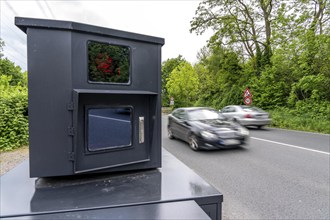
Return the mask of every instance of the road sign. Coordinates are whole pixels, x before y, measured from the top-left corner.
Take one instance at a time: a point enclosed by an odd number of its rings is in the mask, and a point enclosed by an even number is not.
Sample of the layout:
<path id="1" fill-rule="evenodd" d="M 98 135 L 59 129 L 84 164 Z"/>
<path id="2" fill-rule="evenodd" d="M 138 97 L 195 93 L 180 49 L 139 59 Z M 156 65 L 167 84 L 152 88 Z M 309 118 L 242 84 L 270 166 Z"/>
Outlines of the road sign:
<path id="1" fill-rule="evenodd" d="M 174 98 L 172 96 L 170 99 L 170 105 L 173 106 L 174 104 Z"/>
<path id="2" fill-rule="evenodd" d="M 252 98 L 250 97 L 245 97 L 244 99 L 244 103 L 247 105 L 251 105 L 252 103 Z"/>
<path id="3" fill-rule="evenodd" d="M 246 88 L 243 95 L 244 99 L 244 103 L 247 105 L 251 105 L 252 103 L 252 94 L 249 89 L 250 88 Z"/>
<path id="4" fill-rule="evenodd" d="M 252 97 L 252 94 L 249 89 L 250 88 L 246 88 L 244 92 L 244 96 L 243 94 L 244 98 L 248 97 Z"/>

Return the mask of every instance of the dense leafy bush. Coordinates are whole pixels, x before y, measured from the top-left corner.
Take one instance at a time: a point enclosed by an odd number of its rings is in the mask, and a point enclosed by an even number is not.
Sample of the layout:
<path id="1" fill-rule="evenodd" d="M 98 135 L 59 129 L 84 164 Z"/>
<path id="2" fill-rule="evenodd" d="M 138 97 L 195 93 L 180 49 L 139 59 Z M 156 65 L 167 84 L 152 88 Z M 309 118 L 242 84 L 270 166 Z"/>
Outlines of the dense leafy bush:
<path id="1" fill-rule="evenodd" d="M 20 84 L 23 86 L 27 86 L 27 82 L 25 78 L 24 79 L 25 75 L 22 72 L 22 71 L 21 67 L 17 66 L 7 58 L 1 58 L 0 61 L 0 75 L 12 76 L 11 77 L 8 83 L 12 86 L 15 86 L 19 84 Z"/>
<path id="2" fill-rule="evenodd" d="M 166 88 L 169 95 L 175 98 L 174 107 L 186 106 L 192 106 L 197 100 L 199 85 L 198 76 L 196 72 L 190 64 L 186 62 L 182 62 L 171 72 L 166 85 Z"/>
<path id="3" fill-rule="evenodd" d="M 28 144 L 28 125 L 27 108 L 28 104 L 27 99 L 27 86 L 22 86 L 19 82 L 16 86 L 10 85 L 13 77 L 1 74 L 0 77 L 0 134 L 0 151 L 4 151 L 9 150 Z M 26 78 L 26 74 L 22 74 Z"/>
<path id="4" fill-rule="evenodd" d="M 298 130 L 316 132 L 330 134 L 330 102 L 325 102 L 317 103 L 310 101 L 300 101 L 296 103 L 296 108 L 280 107 L 270 111 L 273 120 L 272 122 L 272 126 L 282 128 Z"/>
<path id="5" fill-rule="evenodd" d="M 298 82 L 293 84 L 291 92 L 289 99 L 289 103 L 294 106 L 296 102 L 302 100 L 313 100 L 314 102 L 318 102 L 323 100 L 330 101 L 330 96 L 329 92 L 330 84 L 330 78 L 322 74 L 321 74 L 317 76 L 313 75 L 310 75 L 302 77 Z M 300 108 L 304 105 L 300 104 Z M 302 103 L 306 103 L 304 102 L 299 102 Z"/>

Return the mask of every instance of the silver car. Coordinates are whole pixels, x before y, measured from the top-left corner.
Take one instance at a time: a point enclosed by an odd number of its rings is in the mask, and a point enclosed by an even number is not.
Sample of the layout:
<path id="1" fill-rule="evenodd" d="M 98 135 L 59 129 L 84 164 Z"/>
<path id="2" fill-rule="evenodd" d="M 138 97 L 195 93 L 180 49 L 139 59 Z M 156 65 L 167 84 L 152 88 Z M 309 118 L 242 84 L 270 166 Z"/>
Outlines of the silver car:
<path id="1" fill-rule="evenodd" d="M 225 117 L 240 124 L 244 126 L 257 126 L 259 129 L 271 123 L 271 119 L 268 113 L 261 109 L 253 106 L 237 105 L 232 105 L 224 107 L 221 111 L 220 109 L 220 111 Z"/>

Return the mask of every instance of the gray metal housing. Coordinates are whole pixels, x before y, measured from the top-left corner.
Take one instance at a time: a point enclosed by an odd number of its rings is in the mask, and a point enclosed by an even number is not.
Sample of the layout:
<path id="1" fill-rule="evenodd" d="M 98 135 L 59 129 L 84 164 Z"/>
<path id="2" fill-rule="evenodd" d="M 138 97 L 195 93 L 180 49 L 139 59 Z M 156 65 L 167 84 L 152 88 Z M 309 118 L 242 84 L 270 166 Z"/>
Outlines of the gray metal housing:
<path id="1" fill-rule="evenodd" d="M 62 176 L 87 173 L 134 170 L 156 168 L 161 166 L 161 49 L 165 39 L 68 21 L 50 20 L 16 17 L 15 25 L 27 34 L 28 64 L 29 125 L 30 167 L 30 177 L 39 177 Z M 86 106 L 132 106 L 133 110 L 132 119 L 132 145 L 127 148 L 100 151 L 95 153 L 86 151 Z M 124 84 L 106 83 L 91 83 L 88 79 L 88 53 L 87 45 L 89 41 L 129 47 L 130 51 L 130 75 L 129 82 Z M 144 123 L 143 138 L 139 137 L 139 117 Z"/>

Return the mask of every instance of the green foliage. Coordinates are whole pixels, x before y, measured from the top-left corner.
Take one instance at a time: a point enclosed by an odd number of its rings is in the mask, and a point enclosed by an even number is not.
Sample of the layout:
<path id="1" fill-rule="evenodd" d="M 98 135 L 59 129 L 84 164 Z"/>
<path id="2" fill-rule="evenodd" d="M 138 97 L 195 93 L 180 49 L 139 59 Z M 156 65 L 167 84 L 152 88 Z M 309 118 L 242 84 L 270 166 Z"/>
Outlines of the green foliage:
<path id="1" fill-rule="evenodd" d="M 176 58 L 174 58 L 168 59 L 162 63 L 162 102 L 162 106 L 169 106 L 170 102 L 169 101 L 169 96 L 166 87 L 167 82 L 169 78 L 171 72 L 178 66 L 183 63 L 187 63 L 187 61 L 180 55 Z"/>
<path id="2" fill-rule="evenodd" d="M 277 50 L 272 57 L 271 61 L 271 65 L 268 65 L 261 73 L 260 78 L 254 77 L 250 78 L 250 88 L 253 95 L 253 104 L 262 108 L 269 109 L 279 106 L 286 106 L 287 102 L 291 89 L 291 85 L 294 80 L 292 77 L 291 62 L 287 58 L 285 52 L 281 50 Z"/>
<path id="3" fill-rule="evenodd" d="M 199 5 L 196 11 L 196 16 L 192 19 L 190 31 L 201 35 L 208 29 L 215 30 L 206 47 L 202 48 L 198 55 L 199 60 L 194 69 L 198 76 L 199 84 L 198 100 L 193 104 L 200 106 L 210 106 L 218 109 L 230 104 L 244 104 L 242 95 L 245 88 L 249 87 L 253 97 L 253 105 L 266 109 L 274 113 L 274 125 L 281 127 L 294 128 L 313 131 L 329 132 L 329 112 L 330 92 L 330 6 L 325 0 L 313 1 L 291 1 L 287 2 L 261 1 L 254 0 L 250 1 L 204 0 Z"/>
<path id="4" fill-rule="evenodd" d="M 293 84 L 292 87 L 291 93 L 289 99 L 289 104 L 294 105 L 297 101 L 304 100 L 311 100 L 316 102 L 323 101 L 330 101 L 330 95 L 329 91 L 330 85 L 330 78 L 323 75 L 319 75 L 317 76 L 313 75 L 309 75 L 301 78 L 298 82 Z"/>
<path id="5" fill-rule="evenodd" d="M 4 151 L 9 150 L 28 144 L 28 125 L 27 108 L 28 104 L 27 99 L 27 87 L 19 84 L 14 86 L 10 85 L 12 81 L 12 77 L 5 75 L 0 75 L 0 92 L 1 90 L 0 99 L 0 151 Z"/>
<path id="6" fill-rule="evenodd" d="M 27 109 L 28 105 L 27 84 L 27 72 L 22 73 L 21 68 L 9 60 L 7 58 L 3 59 L 2 49 L 5 44 L 0 38 L 0 151 L 12 150 L 12 149 L 28 144 L 28 124 Z"/>
<path id="7" fill-rule="evenodd" d="M 196 102 L 199 89 L 199 83 L 198 76 L 196 72 L 190 64 L 185 61 L 178 66 L 171 72 L 167 82 L 166 87 L 169 97 L 167 98 L 174 97 L 175 102 L 174 107 L 185 106 L 192 106 Z"/>
<path id="8" fill-rule="evenodd" d="M 251 0 L 253 1 L 203 0 L 196 11 L 196 15 L 191 22 L 191 31 L 201 35 L 208 29 L 214 30 L 214 34 L 210 39 L 207 46 L 198 53 L 199 63 L 195 64 L 193 71 L 197 75 L 199 83 L 196 101 L 187 94 L 196 94 L 195 81 L 189 81 L 189 76 L 196 77 L 190 70 L 190 76 L 178 68 L 166 85 L 176 97 L 176 107 L 189 105 L 214 107 L 218 109 L 231 104 L 243 104 L 243 91 L 247 86 L 253 94 L 253 104 L 272 112 L 274 125 L 279 127 L 329 133 L 330 73 L 330 6 L 325 0 L 313 1 L 298 1 L 280 2 Z M 174 72 L 172 67 L 167 73 Z"/>
<path id="9" fill-rule="evenodd" d="M 200 84 L 201 91 L 199 97 L 198 102 L 194 105 L 205 106 L 210 106 L 216 108 L 221 108 L 226 105 L 233 104 L 242 104 L 243 101 L 242 94 L 245 88 L 247 80 L 247 74 L 243 70 L 237 54 L 233 51 L 222 47 L 218 45 L 213 45 L 208 53 L 211 54 L 207 57 L 204 56 L 201 63 L 195 66 L 195 68 L 198 73 Z"/>
<path id="10" fill-rule="evenodd" d="M 287 53 L 291 55 L 292 63 L 293 73 L 295 77 L 300 78 L 307 75 L 315 75 L 322 74 L 330 78 L 330 35 L 315 35 L 312 31 L 307 31 L 305 34 L 300 36 L 288 46 L 290 50 L 287 50 Z"/>
<path id="11" fill-rule="evenodd" d="M 323 133 L 330 134 L 330 102 L 325 102 L 317 103 L 313 102 L 299 101 L 295 108 L 281 107 L 275 109 L 270 111 L 273 120 L 272 122 L 272 126 L 282 128 L 298 130 Z"/>
<path id="12" fill-rule="evenodd" d="M 247 1 L 211 0 L 204 0 L 199 5 L 196 11 L 196 15 L 191 22 L 191 27 L 190 32 L 194 31 L 198 34 L 203 34 L 208 29 L 213 29 L 215 33 L 210 40 L 210 44 L 214 45 L 217 44 L 227 48 L 228 49 L 234 49 L 243 53 L 255 62 L 253 63 L 256 70 L 256 74 L 258 75 L 265 65 L 269 64 L 270 58 L 272 54 L 272 46 L 271 42 L 272 38 L 272 27 L 271 22 L 276 16 L 278 8 L 278 4 L 274 4 L 273 1 L 259 1 L 255 0 Z"/>
<path id="13" fill-rule="evenodd" d="M 9 84 L 13 86 L 20 84 L 19 83 L 24 86 L 27 86 L 27 82 L 26 77 L 24 79 L 24 74 L 22 74 L 22 71 L 20 67 L 19 66 L 15 66 L 15 64 L 6 58 L 4 59 L 1 58 L 0 61 L 0 75 L 4 75 L 11 76 Z"/>

